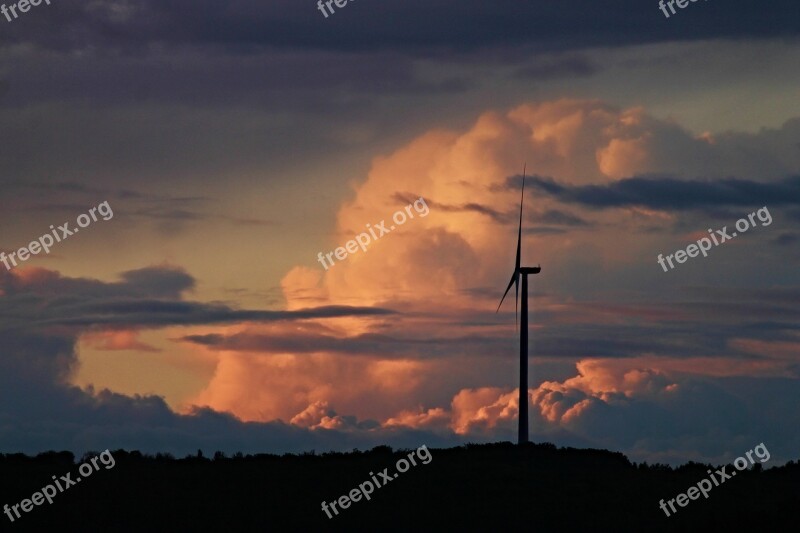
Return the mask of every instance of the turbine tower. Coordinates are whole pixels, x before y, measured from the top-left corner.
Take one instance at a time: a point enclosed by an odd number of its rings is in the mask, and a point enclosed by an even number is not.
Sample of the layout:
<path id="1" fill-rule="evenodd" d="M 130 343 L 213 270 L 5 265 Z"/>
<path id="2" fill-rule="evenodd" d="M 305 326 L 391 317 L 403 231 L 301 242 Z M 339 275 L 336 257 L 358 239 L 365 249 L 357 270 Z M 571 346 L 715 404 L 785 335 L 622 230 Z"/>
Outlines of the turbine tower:
<path id="1" fill-rule="evenodd" d="M 521 317 L 522 327 L 520 331 L 520 375 L 519 398 L 518 444 L 522 445 L 528 443 L 528 274 L 539 274 L 542 267 L 521 267 L 521 248 L 522 218 L 526 164 L 523 171 L 522 193 L 521 198 L 515 268 L 508 286 L 497 309 L 498 313 L 506 296 L 513 285 L 515 286 L 515 322 L 519 301 L 519 288 L 520 276 L 522 280 L 522 298 Z"/>

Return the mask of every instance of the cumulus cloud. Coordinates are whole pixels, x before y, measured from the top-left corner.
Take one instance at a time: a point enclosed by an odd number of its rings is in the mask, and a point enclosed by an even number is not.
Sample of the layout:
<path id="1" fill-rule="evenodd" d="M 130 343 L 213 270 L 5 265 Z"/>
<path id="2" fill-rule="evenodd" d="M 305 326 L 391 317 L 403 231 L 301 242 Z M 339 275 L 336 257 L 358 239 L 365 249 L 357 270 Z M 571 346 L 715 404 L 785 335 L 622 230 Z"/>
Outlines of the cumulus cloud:
<path id="1" fill-rule="evenodd" d="M 366 430 L 375 428 L 379 426 L 378 421 L 365 421 L 359 422 L 354 416 L 344 416 L 336 414 L 336 412 L 329 408 L 327 402 L 321 401 L 317 401 L 309 405 L 309 406 L 290 420 L 291 424 L 312 429 L 320 429 L 341 430 L 341 431 L 362 429 Z"/>
<path id="2" fill-rule="evenodd" d="M 409 410 L 401 412 L 385 421 L 385 426 L 402 426 L 415 428 L 434 429 L 443 429 L 449 427 L 451 418 L 450 413 L 443 408 L 439 407 L 431 409 L 423 410 L 421 409 L 417 412 Z"/>
<path id="3" fill-rule="evenodd" d="M 547 434 L 558 435 L 565 430 L 575 437 L 594 446 L 625 450 L 633 459 L 673 463 L 689 459 L 716 462 L 730 461 L 749 442 L 771 441 L 779 449 L 784 460 L 792 457 L 799 438 L 797 432 L 787 430 L 781 420 L 798 418 L 796 414 L 785 408 L 771 411 L 783 393 L 795 398 L 800 392 L 797 379 L 776 378 L 762 379 L 745 376 L 733 379 L 702 376 L 702 370 L 696 367 L 692 374 L 660 369 L 670 367 L 674 362 L 643 359 L 622 366 L 618 360 L 583 360 L 578 365 L 578 375 L 562 382 L 545 382 L 532 392 L 534 408 L 533 425 L 545 439 Z"/>
<path id="4" fill-rule="evenodd" d="M 496 388 L 483 388 L 475 390 L 462 390 L 452 400 L 453 420 L 453 428 L 455 432 L 461 434 L 485 432 L 498 426 L 503 425 L 508 428 L 518 418 L 519 406 L 518 390 L 506 394 Z"/>

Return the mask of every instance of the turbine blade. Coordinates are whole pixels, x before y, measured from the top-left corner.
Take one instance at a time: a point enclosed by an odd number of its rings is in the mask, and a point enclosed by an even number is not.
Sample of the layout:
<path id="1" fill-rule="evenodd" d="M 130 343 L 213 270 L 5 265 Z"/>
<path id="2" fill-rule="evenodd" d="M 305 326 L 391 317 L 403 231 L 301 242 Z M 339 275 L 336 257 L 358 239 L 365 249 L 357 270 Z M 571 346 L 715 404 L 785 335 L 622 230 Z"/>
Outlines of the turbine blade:
<path id="1" fill-rule="evenodd" d="M 518 234 L 518 238 L 516 254 L 516 262 L 515 267 L 518 272 L 521 266 L 521 237 L 522 221 L 523 213 L 524 191 L 525 180 L 526 164 L 523 171 L 523 178 L 521 195 L 520 210 L 519 219 Z"/>
<path id="2" fill-rule="evenodd" d="M 518 328 L 519 283 L 519 273 L 521 266 L 521 236 L 524 198 L 524 190 L 526 170 L 526 163 L 525 161 L 523 171 L 523 177 L 521 193 L 520 212 L 519 218 L 518 237 L 516 256 L 516 263 L 517 281 L 515 289 L 516 294 L 515 301 L 515 328 Z"/>
<path id="3" fill-rule="evenodd" d="M 519 330 L 518 329 L 518 315 L 519 293 L 519 275 L 517 275 L 515 286 L 515 331 Z"/>
<path id="4" fill-rule="evenodd" d="M 510 290 L 511 286 L 517 284 L 518 276 L 518 271 L 515 271 L 505 292 L 504 293 L 500 303 L 497 308 L 496 313 L 499 312 L 500 307 L 501 307 L 504 300 L 504 299 Z"/>
<path id="5" fill-rule="evenodd" d="M 518 231 L 518 236 L 515 263 L 515 269 L 509 284 L 501 299 L 496 312 L 498 312 L 505 298 L 513 285 L 515 286 L 515 324 L 518 328 L 519 289 L 519 279 L 521 264 L 521 242 L 522 216 L 524 197 L 524 188 L 526 169 L 526 162 L 523 169 L 523 178 Z"/>

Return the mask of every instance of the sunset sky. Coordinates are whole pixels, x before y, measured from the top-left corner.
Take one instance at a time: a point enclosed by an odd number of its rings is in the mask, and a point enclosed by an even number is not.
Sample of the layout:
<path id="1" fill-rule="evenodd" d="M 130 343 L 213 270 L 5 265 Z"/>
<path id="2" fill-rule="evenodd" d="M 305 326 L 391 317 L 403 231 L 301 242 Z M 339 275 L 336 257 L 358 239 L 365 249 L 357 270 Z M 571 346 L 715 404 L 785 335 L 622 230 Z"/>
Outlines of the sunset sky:
<path id="1" fill-rule="evenodd" d="M 527 165 L 522 261 L 543 271 L 531 279 L 530 424 L 532 441 L 621 451 L 635 461 L 729 461 L 763 441 L 776 463 L 800 457 L 800 45 L 800 9 L 795 1 L 752 2 L 720 0 L 692 3 L 666 19 L 654 1 L 518 0 L 357 0 L 325 19 L 313 0 L 53 0 L 0 25 L 0 251 L 9 254 L 106 201 L 114 213 L 12 269 L 0 265 L 0 452 L 126 448 L 155 452 L 285 452 L 363 449 L 382 444 L 410 448 L 517 439 L 518 338 L 512 300 L 494 313 L 513 269 L 522 168 Z M 328 253 L 422 197 L 428 209 L 325 271 L 317 256 Z M 765 207 L 772 223 L 755 218 L 756 226 L 665 273 L 656 258 L 674 252 Z"/>

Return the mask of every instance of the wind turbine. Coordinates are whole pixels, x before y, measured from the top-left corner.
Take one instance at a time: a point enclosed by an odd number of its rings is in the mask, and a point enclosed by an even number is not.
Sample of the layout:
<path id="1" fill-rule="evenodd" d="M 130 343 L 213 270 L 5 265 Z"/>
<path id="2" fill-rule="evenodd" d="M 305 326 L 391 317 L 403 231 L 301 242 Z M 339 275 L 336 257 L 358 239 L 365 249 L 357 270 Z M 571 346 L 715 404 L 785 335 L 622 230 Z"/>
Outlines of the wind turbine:
<path id="1" fill-rule="evenodd" d="M 519 398 L 518 444 L 522 445 L 528 443 L 528 274 L 539 274 L 542 267 L 521 267 L 521 248 L 522 218 L 526 164 L 523 170 L 523 176 L 515 267 L 509 284 L 498 306 L 496 313 L 498 312 L 506 296 L 513 285 L 515 286 L 515 324 L 517 310 L 519 302 L 519 282 L 521 276 L 523 299 L 522 297 L 521 317 L 522 327 L 520 331 L 520 375 Z"/>

